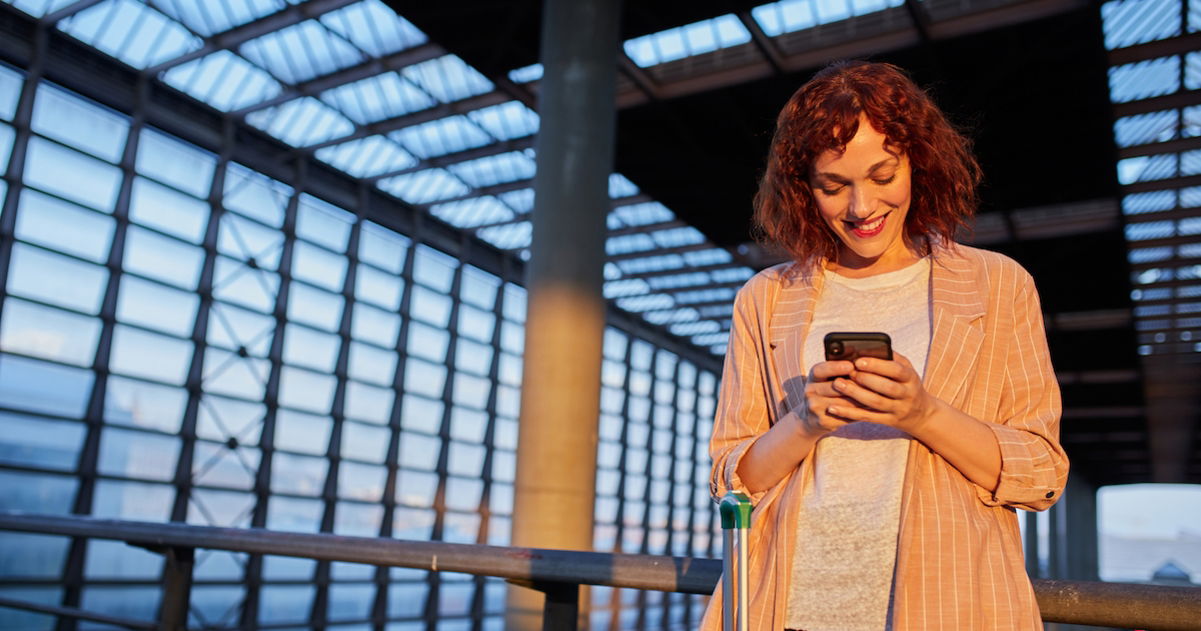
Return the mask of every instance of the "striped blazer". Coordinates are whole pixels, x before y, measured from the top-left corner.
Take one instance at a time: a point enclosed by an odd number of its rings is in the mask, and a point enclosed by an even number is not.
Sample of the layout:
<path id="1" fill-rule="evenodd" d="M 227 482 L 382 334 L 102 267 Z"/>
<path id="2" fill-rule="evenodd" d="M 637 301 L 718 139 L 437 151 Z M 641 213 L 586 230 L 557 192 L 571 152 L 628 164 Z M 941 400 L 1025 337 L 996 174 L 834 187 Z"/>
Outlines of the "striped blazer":
<path id="1" fill-rule="evenodd" d="M 919 441 L 911 441 L 902 498 L 892 628 L 899 630 L 1042 629 L 1038 608 L 1025 568 L 1015 508 L 1042 511 L 1058 500 L 1066 482 L 1068 461 L 1059 441 L 1060 395 L 1049 357 L 1039 300 L 1032 278 L 1021 266 L 1004 255 L 959 245 L 935 249 L 931 268 L 932 336 L 923 383 L 927 391 L 977 419 L 988 422 L 1000 445 L 1003 469 L 995 492 L 979 487 Z M 807 376 L 802 352 L 823 278 L 819 268 L 801 271 L 788 263 L 764 270 L 749 280 L 736 296 L 732 328 L 710 446 L 712 460 L 711 492 L 716 499 L 731 490 L 748 493 L 754 504 L 748 561 L 750 630 L 783 630 L 794 548 L 805 543 L 796 534 L 796 513 L 803 487 L 813 482 L 808 458 L 771 489 L 750 495 L 737 475 L 740 459 L 759 436 L 784 415 L 804 413 L 801 403 Z M 705 614 L 702 629 L 720 629 L 720 585 Z"/>

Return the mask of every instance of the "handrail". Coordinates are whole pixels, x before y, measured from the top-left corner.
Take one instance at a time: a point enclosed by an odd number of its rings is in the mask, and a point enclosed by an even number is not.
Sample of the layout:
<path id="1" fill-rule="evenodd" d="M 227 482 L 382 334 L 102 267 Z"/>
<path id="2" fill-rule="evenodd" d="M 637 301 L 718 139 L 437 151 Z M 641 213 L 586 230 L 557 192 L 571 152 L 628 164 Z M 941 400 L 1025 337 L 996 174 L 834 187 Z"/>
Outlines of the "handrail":
<path id="1" fill-rule="evenodd" d="M 712 559 L 607 553 L 449 543 L 197 526 L 178 523 L 135 522 L 76 516 L 57 516 L 0 511 L 0 530 L 119 540 L 145 547 L 187 549 L 200 548 L 450 572 L 499 577 L 525 584 L 584 584 L 710 595 L 721 575 L 721 561 Z M 1044 621 L 1164 631 L 1201 630 L 1201 588 L 1087 581 L 1036 580 L 1032 581 Z"/>

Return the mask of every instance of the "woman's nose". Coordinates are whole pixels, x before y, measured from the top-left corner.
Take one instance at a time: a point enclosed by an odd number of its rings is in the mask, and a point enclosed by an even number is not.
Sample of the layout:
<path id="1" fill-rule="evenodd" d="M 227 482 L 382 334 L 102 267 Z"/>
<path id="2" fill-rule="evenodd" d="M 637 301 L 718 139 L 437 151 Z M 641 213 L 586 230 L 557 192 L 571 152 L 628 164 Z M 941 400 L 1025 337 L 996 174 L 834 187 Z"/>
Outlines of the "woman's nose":
<path id="1" fill-rule="evenodd" d="M 872 201 L 868 190 L 864 187 L 852 187 L 848 210 L 848 215 L 855 219 L 865 218 L 871 215 L 872 211 Z"/>

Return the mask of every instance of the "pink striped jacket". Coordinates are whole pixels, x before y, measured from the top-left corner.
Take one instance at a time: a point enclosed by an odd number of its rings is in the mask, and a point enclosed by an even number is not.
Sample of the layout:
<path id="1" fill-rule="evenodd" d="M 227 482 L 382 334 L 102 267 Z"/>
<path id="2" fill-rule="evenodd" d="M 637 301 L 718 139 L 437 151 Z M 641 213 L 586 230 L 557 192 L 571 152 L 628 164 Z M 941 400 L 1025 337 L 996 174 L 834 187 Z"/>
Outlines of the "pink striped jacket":
<path id="1" fill-rule="evenodd" d="M 894 630 L 1042 629 L 1038 608 L 1025 568 L 1015 509 L 1044 510 L 1058 500 L 1067 479 L 1068 460 L 1059 442 L 1060 394 L 1050 362 L 1038 296 L 1029 273 L 1004 255 L 959 245 L 934 251 L 931 287 L 933 333 L 923 383 L 929 392 L 976 418 L 991 423 L 1002 452 L 1002 471 L 996 492 L 977 486 L 919 441 L 911 441 L 902 500 L 893 619 Z M 788 274 L 790 263 L 763 270 L 747 282 L 737 296 L 710 449 L 713 462 L 710 491 L 717 499 L 730 490 L 747 492 L 736 472 L 741 458 L 753 442 L 784 414 L 798 414 L 806 377 L 802 352 L 822 278 L 819 272 Z M 808 459 L 771 489 L 750 495 L 755 506 L 749 538 L 749 629 L 778 631 L 783 629 L 791 566 L 797 539 L 794 525 L 801 489 L 812 481 Z M 705 614 L 702 629 L 720 629 L 720 585 Z"/>

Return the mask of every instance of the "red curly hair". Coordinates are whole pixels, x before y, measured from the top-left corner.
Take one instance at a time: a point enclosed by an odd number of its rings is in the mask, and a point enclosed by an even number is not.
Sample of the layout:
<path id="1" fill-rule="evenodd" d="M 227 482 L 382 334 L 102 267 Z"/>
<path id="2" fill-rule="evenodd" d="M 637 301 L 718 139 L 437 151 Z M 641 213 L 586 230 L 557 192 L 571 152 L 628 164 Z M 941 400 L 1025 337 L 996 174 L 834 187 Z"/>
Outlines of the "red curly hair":
<path id="1" fill-rule="evenodd" d="M 908 156 L 912 170 L 911 201 L 904 232 L 907 242 L 928 255 L 932 241 L 950 244 L 959 227 L 966 228 L 976 208 L 980 169 L 967 140 L 947 120 L 928 95 L 899 68 L 891 64 L 855 61 L 830 64 L 795 92 L 779 114 L 768 157 L 766 169 L 753 202 L 758 239 L 782 248 L 803 267 L 823 258 L 835 258 L 840 241 L 820 216 L 809 180 L 813 163 L 827 150 L 841 151 L 857 132 L 861 113 L 886 139 L 887 148 Z"/>

